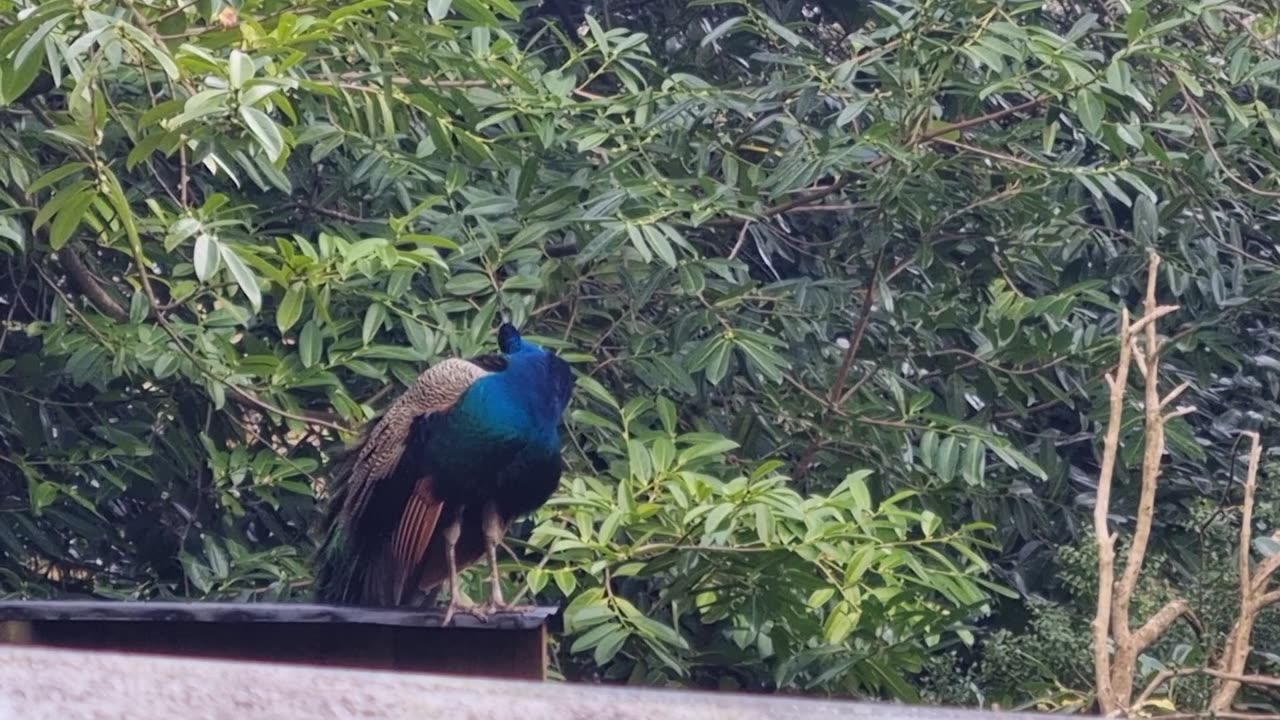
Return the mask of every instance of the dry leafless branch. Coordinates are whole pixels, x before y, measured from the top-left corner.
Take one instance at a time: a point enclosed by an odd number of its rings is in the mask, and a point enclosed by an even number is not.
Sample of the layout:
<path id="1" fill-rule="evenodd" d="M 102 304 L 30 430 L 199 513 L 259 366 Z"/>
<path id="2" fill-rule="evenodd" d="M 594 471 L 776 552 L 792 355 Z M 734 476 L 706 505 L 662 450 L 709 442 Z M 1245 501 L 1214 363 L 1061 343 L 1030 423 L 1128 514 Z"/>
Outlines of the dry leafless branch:
<path id="1" fill-rule="evenodd" d="M 1106 716 L 1137 716 L 1158 689 L 1174 677 L 1204 673 L 1218 680 L 1209 710 L 1219 717 L 1232 717 L 1232 706 L 1242 683 L 1280 688 L 1280 678 L 1244 674 L 1254 625 L 1261 609 L 1280 601 L 1280 590 L 1269 590 L 1272 576 L 1280 569 L 1280 555 L 1269 558 L 1252 570 L 1250 564 L 1251 526 L 1261 448 L 1259 435 L 1249 431 L 1251 446 L 1239 540 L 1240 612 L 1216 668 L 1173 669 L 1160 672 L 1134 701 L 1134 682 L 1138 658 L 1180 618 L 1191 610 L 1185 598 L 1174 598 L 1134 629 L 1131 607 L 1141 576 L 1154 522 L 1156 494 L 1165 447 L 1165 426 L 1169 420 L 1195 411 L 1190 405 L 1168 409 L 1189 387 L 1185 382 L 1162 396 L 1159 388 L 1161 348 L 1168 341 L 1159 334 L 1156 322 L 1178 308 L 1158 305 L 1156 287 L 1160 257 L 1151 253 L 1142 316 L 1132 321 L 1126 308 L 1122 310 L 1118 332 L 1119 358 L 1115 371 L 1106 377 L 1109 387 L 1109 411 L 1094 514 L 1094 526 L 1098 551 L 1099 591 L 1093 630 L 1096 683 L 1100 710 Z M 1131 364 L 1137 367 L 1143 382 L 1144 449 L 1141 472 L 1140 496 L 1133 536 L 1120 578 L 1116 578 L 1116 535 L 1109 527 L 1108 518 Z"/>

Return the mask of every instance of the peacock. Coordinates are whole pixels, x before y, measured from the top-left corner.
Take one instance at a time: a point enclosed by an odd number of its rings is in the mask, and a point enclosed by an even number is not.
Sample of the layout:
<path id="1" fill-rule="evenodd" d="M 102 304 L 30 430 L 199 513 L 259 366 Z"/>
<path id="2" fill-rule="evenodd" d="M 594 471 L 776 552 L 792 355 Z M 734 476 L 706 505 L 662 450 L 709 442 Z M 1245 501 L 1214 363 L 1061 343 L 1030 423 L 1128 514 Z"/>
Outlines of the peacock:
<path id="1" fill-rule="evenodd" d="M 523 338 L 514 326 L 505 321 L 498 330 L 499 352 L 468 359 L 449 358 L 424 371 L 334 467 L 330 505 L 323 522 L 323 538 L 317 554 L 316 600 L 327 603 L 372 606 L 397 606 L 448 581 L 450 596 L 444 620 L 446 625 L 457 610 L 491 612 L 510 609 L 502 597 L 496 550 L 513 520 L 542 506 L 558 486 L 562 471 L 559 424 L 576 384 L 569 364 L 557 354 Z M 458 586 L 458 571 L 488 555 L 491 597 L 486 606 L 477 606 Z"/>

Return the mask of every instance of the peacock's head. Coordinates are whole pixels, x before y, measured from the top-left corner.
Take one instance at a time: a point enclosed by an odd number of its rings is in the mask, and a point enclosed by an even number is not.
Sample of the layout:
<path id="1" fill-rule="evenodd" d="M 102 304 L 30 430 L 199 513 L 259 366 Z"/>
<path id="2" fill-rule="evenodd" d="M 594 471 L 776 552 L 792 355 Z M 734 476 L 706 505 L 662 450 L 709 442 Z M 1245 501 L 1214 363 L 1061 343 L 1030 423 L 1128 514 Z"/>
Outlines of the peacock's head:
<path id="1" fill-rule="evenodd" d="M 521 366 L 528 368 L 540 368 L 537 373 L 546 373 L 545 377 L 549 380 L 551 392 L 560 412 L 566 407 L 572 394 L 576 380 L 568 363 L 554 352 L 532 342 L 524 340 L 517 329 L 510 323 L 504 322 L 498 329 L 498 343 L 500 351 Z"/>
<path id="2" fill-rule="evenodd" d="M 500 326 L 498 333 L 498 342 L 500 351 L 507 355 L 512 354 L 520 350 L 525 344 L 518 330 L 511 323 L 505 322 Z"/>

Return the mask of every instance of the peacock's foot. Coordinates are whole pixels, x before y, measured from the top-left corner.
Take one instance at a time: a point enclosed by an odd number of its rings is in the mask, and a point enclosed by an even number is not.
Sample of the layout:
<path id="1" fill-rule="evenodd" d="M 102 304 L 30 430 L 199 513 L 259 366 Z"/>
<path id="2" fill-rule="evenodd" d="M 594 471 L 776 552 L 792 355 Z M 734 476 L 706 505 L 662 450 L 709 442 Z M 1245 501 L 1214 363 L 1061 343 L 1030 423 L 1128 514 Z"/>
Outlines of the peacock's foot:
<path id="1" fill-rule="evenodd" d="M 448 626 L 454 615 L 460 611 L 475 616 L 480 619 L 483 619 L 483 608 L 461 591 L 451 592 L 450 600 L 446 607 L 445 614 L 442 625 Z"/>

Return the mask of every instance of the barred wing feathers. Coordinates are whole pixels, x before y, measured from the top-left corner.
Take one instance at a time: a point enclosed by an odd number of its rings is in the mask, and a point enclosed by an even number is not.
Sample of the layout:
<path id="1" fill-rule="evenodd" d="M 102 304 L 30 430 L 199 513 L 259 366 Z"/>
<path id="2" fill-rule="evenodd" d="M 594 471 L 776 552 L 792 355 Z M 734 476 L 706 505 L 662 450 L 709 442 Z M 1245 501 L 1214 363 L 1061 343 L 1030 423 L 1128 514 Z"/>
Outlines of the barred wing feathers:
<path id="1" fill-rule="evenodd" d="M 420 472 L 421 458 L 414 453 L 422 448 L 430 416 L 449 410 L 476 380 L 503 369 L 506 360 L 500 356 L 485 356 L 471 360 L 449 358 L 423 372 L 412 386 L 392 404 L 336 469 L 325 538 L 319 553 L 316 594 L 320 601 L 355 604 L 398 605 L 418 579 L 440 575 L 440 568 L 423 568 L 443 560 L 442 542 L 436 531 L 445 508 L 434 493 L 432 478 Z M 458 550 L 461 556 L 467 543 L 465 537 Z"/>

